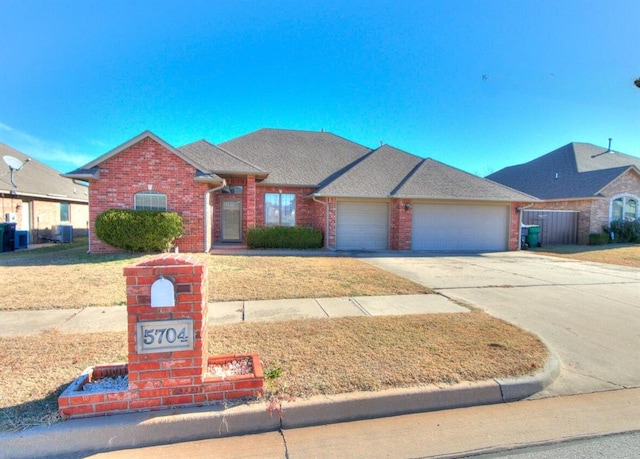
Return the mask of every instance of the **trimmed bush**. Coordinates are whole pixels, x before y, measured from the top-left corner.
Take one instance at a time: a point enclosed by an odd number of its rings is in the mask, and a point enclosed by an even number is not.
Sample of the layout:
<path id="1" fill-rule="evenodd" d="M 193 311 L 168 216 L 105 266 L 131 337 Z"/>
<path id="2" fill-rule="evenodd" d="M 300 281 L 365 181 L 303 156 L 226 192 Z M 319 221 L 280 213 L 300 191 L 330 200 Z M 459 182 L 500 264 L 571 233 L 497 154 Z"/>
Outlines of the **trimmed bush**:
<path id="1" fill-rule="evenodd" d="M 95 222 L 96 236 L 102 241 L 112 246 L 131 252 L 165 252 L 170 250 L 175 240 L 183 235 L 183 222 L 181 217 L 175 212 L 139 210 L 111 209 L 98 215 Z"/>
<path id="2" fill-rule="evenodd" d="M 611 222 L 609 226 L 603 227 L 603 231 L 607 233 L 613 233 L 613 241 L 621 243 L 640 243 L 640 220 L 637 219 L 633 220 L 616 220 Z"/>
<path id="3" fill-rule="evenodd" d="M 323 236 L 322 231 L 313 228 L 305 227 L 292 227 L 272 226 L 270 227 L 257 227 L 249 229 L 246 236 L 246 242 L 248 247 L 254 249 L 315 249 L 322 248 L 323 244 Z"/>
<path id="4" fill-rule="evenodd" d="M 593 233 L 589 235 L 589 245 L 601 245 L 606 244 L 610 242 L 610 237 L 609 233 Z"/>

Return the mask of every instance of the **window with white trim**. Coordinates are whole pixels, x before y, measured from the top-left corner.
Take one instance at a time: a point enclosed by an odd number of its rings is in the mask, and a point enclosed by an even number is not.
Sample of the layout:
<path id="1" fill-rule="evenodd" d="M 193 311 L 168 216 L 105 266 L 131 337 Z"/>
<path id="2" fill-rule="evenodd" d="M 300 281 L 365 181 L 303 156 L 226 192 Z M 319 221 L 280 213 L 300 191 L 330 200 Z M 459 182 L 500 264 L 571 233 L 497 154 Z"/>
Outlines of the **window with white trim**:
<path id="1" fill-rule="evenodd" d="M 265 226 L 295 226 L 295 194 L 275 193 L 265 193 Z"/>
<path id="2" fill-rule="evenodd" d="M 167 198 L 165 194 L 154 191 L 142 191 L 134 194 L 134 209 L 139 210 L 154 210 L 167 211 Z"/>
<path id="3" fill-rule="evenodd" d="M 634 220 L 639 218 L 638 209 L 638 203 L 639 199 L 637 197 L 629 195 L 615 196 L 611 201 L 610 221 L 625 220 Z"/>

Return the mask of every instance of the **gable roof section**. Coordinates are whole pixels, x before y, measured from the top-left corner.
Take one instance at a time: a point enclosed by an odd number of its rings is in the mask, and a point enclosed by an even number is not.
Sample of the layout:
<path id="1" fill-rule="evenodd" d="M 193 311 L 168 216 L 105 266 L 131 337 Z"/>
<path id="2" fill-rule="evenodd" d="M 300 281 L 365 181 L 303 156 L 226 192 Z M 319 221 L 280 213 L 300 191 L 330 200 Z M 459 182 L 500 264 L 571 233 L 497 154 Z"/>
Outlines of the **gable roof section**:
<path id="1" fill-rule="evenodd" d="M 570 143 L 549 153 L 524 164 L 508 167 L 487 176 L 488 179 L 501 183 L 507 186 L 535 196 L 541 199 L 567 199 L 584 198 L 597 196 L 604 187 L 631 167 L 637 171 L 640 170 L 640 158 L 627 155 L 590 144 L 582 143 Z"/>
<path id="2" fill-rule="evenodd" d="M 203 139 L 203 140 L 191 143 L 178 148 L 183 154 L 199 164 L 204 168 L 214 173 L 222 175 L 253 175 L 264 178 L 269 174 L 267 172 L 251 164 L 215 145 Z"/>
<path id="3" fill-rule="evenodd" d="M 147 130 L 119 146 L 113 149 L 80 168 L 63 175 L 64 177 L 73 178 L 84 180 L 94 180 L 99 179 L 99 165 L 148 137 L 187 163 L 196 168 L 196 179 L 200 181 L 222 183 L 222 179 L 209 171 L 192 158 L 172 146 L 151 132 Z"/>
<path id="4" fill-rule="evenodd" d="M 403 198 L 452 199 L 486 201 L 502 201 L 506 202 L 517 201 L 525 202 L 538 201 L 536 198 L 505 186 L 476 176 L 429 158 L 426 158 L 417 166 L 407 178 L 393 193 L 393 197 Z"/>
<path id="5" fill-rule="evenodd" d="M 77 183 L 70 179 L 62 177 L 58 171 L 32 158 L 20 171 L 14 171 L 13 179 L 18 188 L 14 190 L 11 180 L 9 168 L 4 162 L 0 160 L 0 193 L 9 193 L 15 191 L 17 196 L 34 197 L 88 203 L 88 186 Z M 29 156 L 0 142 L 0 157 L 7 155 L 16 157 L 24 163 Z"/>
<path id="6" fill-rule="evenodd" d="M 385 145 L 373 151 L 337 177 L 322 186 L 313 194 L 317 196 L 348 197 L 387 198 L 398 185 L 420 162 L 421 158 L 415 156 L 390 146 Z"/>
<path id="7" fill-rule="evenodd" d="M 315 187 L 334 174 L 371 151 L 370 149 L 356 143 L 326 132 L 269 129 L 265 128 L 217 145 L 222 149 L 265 171 L 270 171 L 269 176 L 261 183 L 271 185 L 308 186 Z"/>

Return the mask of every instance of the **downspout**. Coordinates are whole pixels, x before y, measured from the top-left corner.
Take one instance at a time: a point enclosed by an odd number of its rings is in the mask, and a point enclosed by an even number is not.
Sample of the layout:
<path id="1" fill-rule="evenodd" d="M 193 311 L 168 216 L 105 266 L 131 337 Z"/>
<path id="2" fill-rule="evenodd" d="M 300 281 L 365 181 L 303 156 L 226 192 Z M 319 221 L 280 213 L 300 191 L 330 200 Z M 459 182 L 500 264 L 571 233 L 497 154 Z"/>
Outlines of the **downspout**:
<path id="1" fill-rule="evenodd" d="M 328 246 L 329 234 L 329 203 L 327 202 L 318 200 L 315 195 L 312 195 L 312 200 L 325 206 L 326 211 L 325 212 L 325 220 L 326 224 L 325 233 L 325 250 L 329 250 Z"/>
<path id="2" fill-rule="evenodd" d="M 522 233 L 523 215 L 523 211 L 534 206 L 534 203 L 530 203 L 529 205 L 517 207 L 516 209 L 519 214 L 519 230 L 518 232 L 519 236 L 517 245 L 518 249 L 516 250 L 521 250 Z"/>
<path id="3" fill-rule="evenodd" d="M 212 193 L 220 190 L 226 186 L 227 184 L 224 178 L 221 185 L 217 187 L 205 191 L 204 196 L 204 215 L 205 219 L 204 246 L 204 254 L 209 252 L 212 241 L 210 241 L 211 233 L 211 215 L 209 215 L 210 208 L 209 201 Z"/>

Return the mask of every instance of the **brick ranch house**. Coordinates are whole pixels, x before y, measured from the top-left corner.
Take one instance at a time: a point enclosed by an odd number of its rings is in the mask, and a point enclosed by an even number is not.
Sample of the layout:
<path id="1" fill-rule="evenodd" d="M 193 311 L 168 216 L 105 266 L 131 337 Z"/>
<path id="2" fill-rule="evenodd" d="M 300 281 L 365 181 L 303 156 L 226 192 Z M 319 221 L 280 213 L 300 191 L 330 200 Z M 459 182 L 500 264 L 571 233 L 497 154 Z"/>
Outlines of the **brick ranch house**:
<path id="1" fill-rule="evenodd" d="M 489 175 L 489 179 L 533 196 L 540 199 L 526 212 L 542 210 L 549 211 L 545 214 L 540 212 L 536 213 L 549 218 L 553 217 L 555 212 L 572 212 L 576 214 L 575 225 L 575 240 L 570 242 L 581 244 L 587 244 L 589 240 L 589 233 L 601 233 L 603 226 L 615 220 L 628 219 L 636 219 L 640 217 L 640 158 L 635 157 L 591 144 L 573 142 L 524 164 L 508 167 Z"/>
<path id="2" fill-rule="evenodd" d="M 111 208 L 140 209 L 164 209 L 179 213 L 184 221 L 185 233 L 176 243 L 181 252 L 207 252 L 214 246 L 243 243 L 248 229 L 257 226 L 277 225 L 314 227 L 323 231 L 326 250 L 411 250 L 494 251 L 519 249 L 520 207 L 537 200 L 533 197 L 430 159 L 424 159 L 386 145 L 371 149 L 330 133 L 273 129 L 262 129 L 217 145 L 201 140 L 176 149 L 148 130 L 65 176 L 90 182 L 90 252 L 97 253 L 117 251 L 95 237 L 94 224 L 97 215 Z"/>

